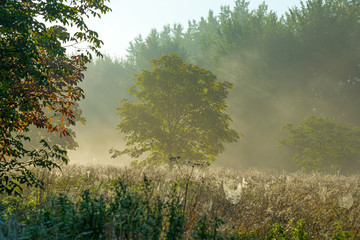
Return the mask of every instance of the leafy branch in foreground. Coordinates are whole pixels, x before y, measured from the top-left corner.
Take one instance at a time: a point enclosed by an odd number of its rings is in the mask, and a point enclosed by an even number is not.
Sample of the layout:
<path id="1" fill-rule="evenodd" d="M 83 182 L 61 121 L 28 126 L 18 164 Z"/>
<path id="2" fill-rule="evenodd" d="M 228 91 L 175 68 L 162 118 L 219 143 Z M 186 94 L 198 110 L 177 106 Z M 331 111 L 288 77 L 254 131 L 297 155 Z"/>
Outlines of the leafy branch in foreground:
<path id="1" fill-rule="evenodd" d="M 59 166 L 60 162 L 67 163 L 66 151 L 58 146 L 47 144 L 43 138 L 37 149 L 30 150 L 23 142 L 31 140 L 26 134 L 32 126 L 53 133 L 59 133 L 60 137 L 71 137 L 71 131 L 67 125 L 75 125 L 76 115 L 73 110 L 76 103 L 84 97 L 82 89 L 77 86 L 84 79 L 85 64 L 91 60 L 91 52 L 95 52 L 96 56 L 101 56 L 99 49 L 102 43 L 97 33 L 88 28 L 83 17 L 98 16 L 111 10 L 104 4 L 106 0 L 44 1 L 25 1 L 5 0 L 0 2 L 0 144 L 0 192 L 20 194 L 22 184 L 40 186 L 41 184 L 29 167 L 41 167 L 51 169 Z M 89 43 L 88 49 L 71 57 L 66 54 L 66 48 L 64 44 L 83 41 Z M 75 27 L 78 31 L 72 35 L 65 30 L 67 26 Z"/>

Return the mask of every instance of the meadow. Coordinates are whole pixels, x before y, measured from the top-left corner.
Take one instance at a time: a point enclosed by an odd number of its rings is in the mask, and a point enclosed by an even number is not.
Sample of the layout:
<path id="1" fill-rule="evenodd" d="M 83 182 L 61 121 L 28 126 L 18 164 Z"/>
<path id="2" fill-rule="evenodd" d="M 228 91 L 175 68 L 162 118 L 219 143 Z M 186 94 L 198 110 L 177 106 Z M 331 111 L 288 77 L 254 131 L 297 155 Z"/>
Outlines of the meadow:
<path id="1" fill-rule="evenodd" d="M 244 171 L 216 168 L 201 169 L 196 166 L 151 167 L 145 168 L 127 167 L 127 168 L 96 166 L 70 165 L 51 172 L 43 170 L 37 172 L 44 184 L 44 189 L 24 188 L 21 197 L 0 195 L 0 239 L 360 239 L 360 175 L 322 174 L 318 173 L 262 171 L 254 169 Z"/>

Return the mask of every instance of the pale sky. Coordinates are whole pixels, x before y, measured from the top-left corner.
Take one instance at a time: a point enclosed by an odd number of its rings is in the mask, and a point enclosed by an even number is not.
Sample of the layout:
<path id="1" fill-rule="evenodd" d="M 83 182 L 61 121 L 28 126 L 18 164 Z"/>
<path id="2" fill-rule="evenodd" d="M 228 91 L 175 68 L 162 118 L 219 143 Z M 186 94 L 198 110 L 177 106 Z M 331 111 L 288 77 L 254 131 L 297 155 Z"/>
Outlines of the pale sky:
<path id="1" fill-rule="evenodd" d="M 113 10 L 99 19 L 97 18 L 88 20 L 88 26 L 99 33 L 100 38 L 105 42 L 101 52 L 119 57 L 125 55 L 130 41 L 140 34 L 144 37 L 147 36 L 151 29 L 154 28 L 161 30 L 164 25 L 168 24 L 181 23 L 186 30 L 188 21 L 194 19 L 197 21 L 202 17 L 207 17 L 209 9 L 214 11 L 216 16 L 219 12 L 220 6 L 227 5 L 232 9 L 235 4 L 235 0 L 125 0 L 112 0 L 109 5 Z M 300 6 L 300 0 L 265 0 L 270 9 L 281 15 L 290 8 L 296 6 Z M 256 9 L 264 0 L 250 0 L 250 9 Z"/>

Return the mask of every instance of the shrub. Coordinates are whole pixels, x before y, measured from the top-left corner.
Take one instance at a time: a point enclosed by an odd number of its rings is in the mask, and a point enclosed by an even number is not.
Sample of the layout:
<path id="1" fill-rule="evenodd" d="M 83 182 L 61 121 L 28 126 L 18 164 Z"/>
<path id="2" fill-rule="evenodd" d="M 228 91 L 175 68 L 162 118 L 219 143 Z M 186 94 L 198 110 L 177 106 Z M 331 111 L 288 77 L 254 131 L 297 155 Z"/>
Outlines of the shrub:
<path id="1" fill-rule="evenodd" d="M 329 170 L 336 171 L 340 169 L 344 169 L 348 171 L 354 169 L 354 166 L 360 166 L 360 128 L 352 125 L 342 125 L 334 120 L 331 120 L 325 117 L 310 116 L 304 120 L 296 127 L 289 123 L 282 128 L 288 131 L 290 135 L 279 142 L 282 144 L 288 146 L 295 150 L 292 158 L 297 164 L 299 166 L 306 170 Z"/>

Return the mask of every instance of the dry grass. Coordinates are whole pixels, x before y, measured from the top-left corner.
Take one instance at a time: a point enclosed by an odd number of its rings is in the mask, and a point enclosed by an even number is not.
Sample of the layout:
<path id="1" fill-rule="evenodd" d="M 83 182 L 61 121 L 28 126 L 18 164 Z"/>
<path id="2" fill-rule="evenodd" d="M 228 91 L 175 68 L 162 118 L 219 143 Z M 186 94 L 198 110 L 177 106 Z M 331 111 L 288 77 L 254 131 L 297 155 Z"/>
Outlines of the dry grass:
<path id="1" fill-rule="evenodd" d="M 178 168 L 169 169 L 165 167 L 151 168 L 121 168 L 111 167 L 70 165 L 64 167 L 62 171 L 43 172 L 39 174 L 45 183 L 46 191 L 27 189 L 25 194 L 36 195 L 39 202 L 54 193 L 64 192 L 72 198 L 76 200 L 85 189 L 89 189 L 95 194 L 101 194 L 106 197 L 111 194 L 109 190 L 117 180 L 121 180 L 135 188 L 142 183 L 144 174 L 151 180 L 152 196 L 166 197 L 171 194 L 172 188 L 177 183 L 177 193 L 185 200 L 185 186 L 188 181 L 186 212 L 187 216 L 187 229 L 191 229 L 202 214 L 206 213 L 211 216 L 218 216 L 227 222 L 222 228 L 231 228 L 242 232 L 256 229 L 260 233 L 265 233 L 270 223 L 278 223 L 286 225 L 290 222 L 295 222 L 301 219 L 305 220 L 305 230 L 311 233 L 317 238 L 328 238 L 336 229 L 336 222 L 346 231 L 351 231 L 360 235 L 360 175 L 349 176 L 335 175 L 328 175 L 316 173 L 309 174 L 301 172 L 292 173 L 280 172 L 264 172 L 255 170 L 239 171 L 224 169 L 212 169 L 196 172 L 190 177 L 188 169 L 183 168 L 181 173 Z"/>

